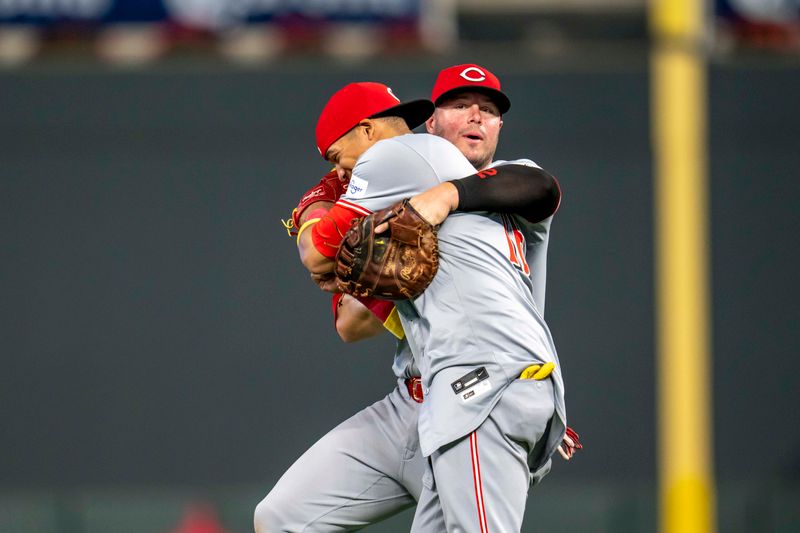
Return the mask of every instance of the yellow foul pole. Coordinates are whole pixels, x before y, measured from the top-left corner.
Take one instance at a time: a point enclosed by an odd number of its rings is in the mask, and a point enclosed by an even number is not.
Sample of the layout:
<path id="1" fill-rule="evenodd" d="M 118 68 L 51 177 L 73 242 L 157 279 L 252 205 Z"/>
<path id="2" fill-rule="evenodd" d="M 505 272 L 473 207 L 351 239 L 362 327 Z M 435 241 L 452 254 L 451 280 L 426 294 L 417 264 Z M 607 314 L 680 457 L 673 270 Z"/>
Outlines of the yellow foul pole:
<path id="1" fill-rule="evenodd" d="M 711 533 L 715 531 L 715 495 L 713 475 L 711 397 L 708 270 L 710 247 L 708 224 L 708 188 L 706 154 L 706 72 L 704 42 L 705 16 L 703 0 L 651 0 L 650 20 L 653 38 L 651 61 L 651 107 L 655 180 L 657 384 L 658 425 L 659 527 L 661 533 Z"/>

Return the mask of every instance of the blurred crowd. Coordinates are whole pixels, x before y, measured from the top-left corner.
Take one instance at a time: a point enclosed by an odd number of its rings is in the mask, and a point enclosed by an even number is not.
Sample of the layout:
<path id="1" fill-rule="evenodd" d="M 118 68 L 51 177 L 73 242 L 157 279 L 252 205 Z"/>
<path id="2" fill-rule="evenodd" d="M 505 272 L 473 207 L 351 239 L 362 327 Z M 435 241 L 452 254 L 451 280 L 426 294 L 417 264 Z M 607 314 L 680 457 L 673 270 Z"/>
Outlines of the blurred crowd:
<path id="1" fill-rule="evenodd" d="M 88 57 L 121 64 L 144 64 L 170 56 L 217 56 L 239 63 L 260 63 L 291 54 L 320 55 L 355 60 L 380 56 L 447 52 L 464 43 L 525 45 L 549 53 L 580 43 L 646 44 L 648 36 L 647 0 L 500 0 L 485 2 L 471 0 L 0 0 L 0 65 L 13 66 L 55 56 Z M 800 0 L 714 0 L 708 25 L 709 49 L 727 53 L 742 50 L 764 50 L 792 55 L 800 53 Z"/>

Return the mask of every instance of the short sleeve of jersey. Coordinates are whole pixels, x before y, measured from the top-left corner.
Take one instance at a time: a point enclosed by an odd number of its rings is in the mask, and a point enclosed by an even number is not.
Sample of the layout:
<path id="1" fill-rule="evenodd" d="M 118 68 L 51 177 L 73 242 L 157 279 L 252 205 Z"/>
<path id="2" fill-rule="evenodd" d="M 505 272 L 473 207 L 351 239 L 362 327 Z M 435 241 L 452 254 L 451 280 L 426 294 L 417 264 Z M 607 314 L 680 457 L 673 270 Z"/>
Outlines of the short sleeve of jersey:
<path id="1" fill-rule="evenodd" d="M 408 134 L 380 141 L 363 153 L 353 170 L 348 189 L 338 203 L 350 209 L 365 215 L 390 206 L 395 203 L 424 191 L 442 182 L 473 174 L 475 170 L 457 148 L 446 140 L 427 134 Z"/>
<path id="2" fill-rule="evenodd" d="M 535 168 L 541 168 L 538 164 L 531 160 L 522 158 L 524 159 L 509 160 L 511 161 L 503 160 L 497 160 L 491 163 L 488 168 L 511 164 L 519 165 L 523 165 Z"/>

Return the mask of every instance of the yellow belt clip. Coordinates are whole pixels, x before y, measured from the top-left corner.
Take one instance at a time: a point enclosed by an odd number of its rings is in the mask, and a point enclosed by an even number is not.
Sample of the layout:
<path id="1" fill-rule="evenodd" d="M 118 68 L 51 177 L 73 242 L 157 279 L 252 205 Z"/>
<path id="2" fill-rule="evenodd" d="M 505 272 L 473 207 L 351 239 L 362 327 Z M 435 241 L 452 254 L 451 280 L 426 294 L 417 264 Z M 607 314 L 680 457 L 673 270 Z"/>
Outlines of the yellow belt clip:
<path id="1" fill-rule="evenodd" d="M 555 367 L 554 362 L 548 362 L 543 365 L 536 364 L 528 367 L 520 374 L 520 379 L 527 379 L 542 380 L 547 378 L 551 374 Z"/>

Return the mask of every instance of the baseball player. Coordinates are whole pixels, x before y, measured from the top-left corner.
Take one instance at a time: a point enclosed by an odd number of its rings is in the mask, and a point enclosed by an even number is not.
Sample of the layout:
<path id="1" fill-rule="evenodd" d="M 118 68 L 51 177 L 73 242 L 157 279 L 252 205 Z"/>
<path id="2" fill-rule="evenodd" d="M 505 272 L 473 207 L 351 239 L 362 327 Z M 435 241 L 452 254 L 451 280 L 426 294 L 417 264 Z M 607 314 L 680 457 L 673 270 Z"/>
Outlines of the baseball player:
<path id="1" fill-rule="evenodd" d="M 440 267 L 429 289 L 416 300 L 398 303 L 400 317 L 422 374 L 425 399 L 419 416 L 420 449 L 428 459 L 423 491 L 414 521 L 414 531 L 511 531 L 520 529 L 528 485 L 543 476 L 566 427 L 562 382 L 554 344 L 533 296 L 536 285 L 527 259 L 545 251 L 550 219 L 561 197 L 554 179 L 533 165 L 504 165 L 459 180 L 473 168 L 455 146 L 433 135 L 411 135 L 408 126 L 422 115 L 424 100 L 402 104 L 381 84 L 360 83 L 346 86 L 332 97 L 321 114 L 317 127 L 318 150 L 343 173 L 352 173 L 347 194 L 298 241 L 301 258 L 311 272 L 322 276 L 332 268 L 331 259 L 350 220 L 438 185 L 457 188 L 448 210 L 464 205 L 487 210 L 483 215 L 457 212 L 446 218 L 439 231 Z M 507 204 L 518 202 L 512 212 L 526 213 L 524 217 L 497 212 L 500 197 Z M 493 105 L 481 110 L 499 117 L 502 111 Z M 520 186 L 520 176 L 528 176 L 528 187 Z M 425 213 L 430 222 L 439 223 L 441 218 Z"/>
<path id="2" fill-rule="evenodd" d="M 418 475 L 423 466 L 416 439 L 410 440 L 415 444 L 403 450 L 403 428 L 409 428 L 416 435 L 416 419 L 422 394 L 417 371 L 413 363 L 393 306 L 390 302 L 338 294 L 334 298 L 334 314 L 337 331 L 346 343 L 371 336 L 381 331 L 390 331 L 400 339 L 393 368 L 399 379 L 397 388 L 388 396 L 337 427 L 305 453 L 281 479 L 271 493 L 256 509 L 256 531 L 335 530 L 357 528 L 389 516 L 406 508 L 418 499 L 421 485 Z M 331 172 L 304 195 L 294 214 L 294 227 L 299 227 L 322 208 L 327 210 L 347 187 L 347 182 Z M 580 445 L 566 437 L 563 445 L 558 449 L 567 460 Z M 486 142 L 486 151 L 490 163 L 497 140 L 496 134 Z M 436 132 L 458 145 L 457 132 L 441 129 Z M 469 158 L 477 168 L 484 168 L 486 162 Z M 323 466 L 328 474 L 321 481 L 316 474 Z M 471 147 L 460 147 L 465 155 L 471 156 Z M 370 447 L 358 446 L 364 442 L 375 443 Z M 442 71 L 441 76 L 456 67 Z M 382 483 L 375 483 L 382 476 Z"/>
<path id="3" fill-rule="evenodd" d="M 265 498 L 257 505 L 254 516 L 255 532 L 260 533 L 315 531 L 322 532 L 352 531 L 380 521 L 415 505 L 421 492 L 424 460 L 420 453 L 416 428 L 422 395 L 419 374 L 391 302 L 364 298 L 361 303 L 349 295 L 337 294 L 333 297 L 334 321 L 343 340 L 358 333 L 357 326 L 352 322 L 346 327 L 339 327 L 339 316 L 356 305 L 375 318 L 379 325 L 399 337 L 393 367 L 398 384 L 387 396 L 362 410 L 326 434 L 301 456 L 284 474 Z M 333 171 L 305 193 L 294 212 L 289 227 L 304 229 L 304 224 L 330 208 L 347 188 L 348 182 Z"/>
<path id="4" fill-rule="evenodd" d="M 428 133 L 447 139 L 456 146 L 476 169 L 482 170 L 506 163 L 506 161 L 493 161 L 502 127 L 502 117 L 510 107 L 510 100 L 500 89 L 500 82 L 487 68 L 476 64 L 460 64 L 443 69 L 439 74 L 432 90 L 431 98 L 435 105 L 435 112 L 425 123 Z M 381 318 L 356 302 L 347 307 L 347 312 L 338 314 L 337 329 L 349 342 L 387 332 Z M 545 308 L 546 254 L 547 239 L 543 249 L 537 250 L 542 244 L 530 243 L 532 260 L 536 262 L 534 296 L 538 308 L 543 316 Z M 436 211 L 432 218 L 440 217 L 444 205 L 449 205 L 448 194 L 453 191 L 437 187 L 415 198 L 415 206 L 425 212 Z M 576 451 L 582 449 L 578 434 L 567 426 L 563 441 L 556 449 L 564 460 L 570 460 Z M 493 103 L 501 113 L 499 117 L 484 110 Z M 520 160 L 526 164 L 534 164 L 529 160 Z M 459 210 L 466 210 L 470 207 L 462 205 Z"/>
<path id="5" fill-rule="evenodd" d="M 374 335 L 360 331 L 364 311 L 369 317 L 369 328 L 376 326 L 395 335 L 398 341 L 393 367 L 399 383 L 389 395 L 358 413 L 332 430 L 316 443 L 295 462 L 256 509 L 254 520 L 256 531 L 340 531 L 357 529 L 389 517 L 415 504 L 421 493 L 424 462 L 419 450 L 417 431 L 417 421 L 422 394 L 419 372 L 414 364 L 393 304 L 387 301 L 337 294 L 332 298 L 336 329 L 346 342 Z M 348 184 L 332 172 L 304 194 L 294 213 L 291 226 L 302 227 L 317 210 L 329 208 Z"/>

